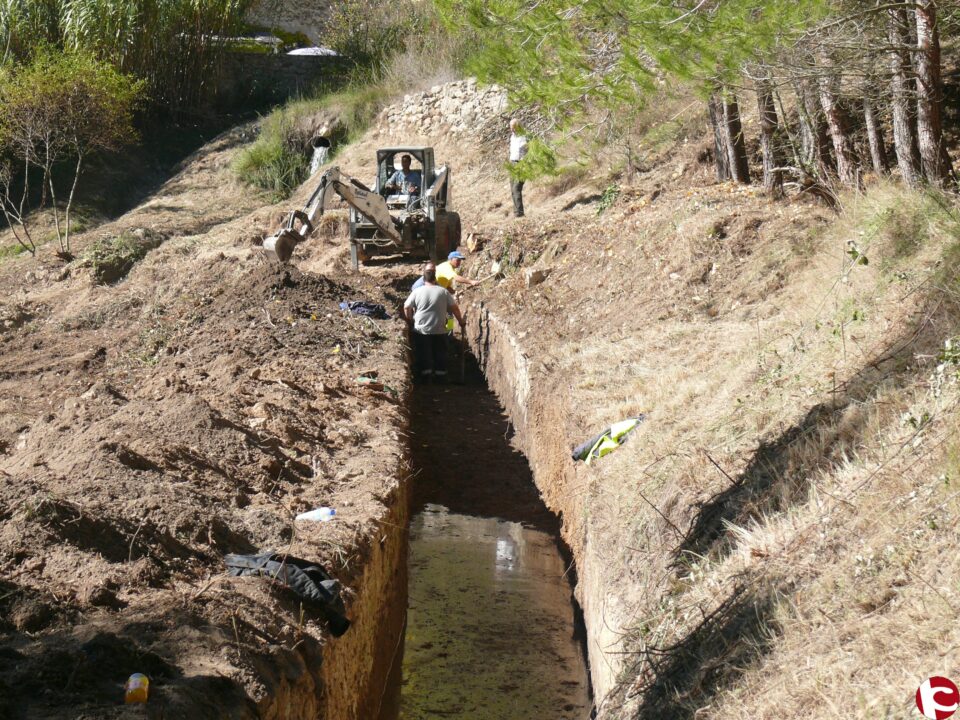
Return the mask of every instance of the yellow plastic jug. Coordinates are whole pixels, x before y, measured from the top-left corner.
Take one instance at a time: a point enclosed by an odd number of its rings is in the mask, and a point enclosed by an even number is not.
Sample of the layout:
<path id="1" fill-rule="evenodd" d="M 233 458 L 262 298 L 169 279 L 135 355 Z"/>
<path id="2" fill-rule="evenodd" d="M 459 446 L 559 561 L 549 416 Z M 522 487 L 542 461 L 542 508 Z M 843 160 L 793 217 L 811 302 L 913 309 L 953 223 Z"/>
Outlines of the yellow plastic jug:
<path id="1" fill-rule="evenodd" d="M 148 698 L 149 680 L 146 676 L 140 673 L 134 673 L 128 679 L 125 686 L 125 704 L 146 703 Z"/>

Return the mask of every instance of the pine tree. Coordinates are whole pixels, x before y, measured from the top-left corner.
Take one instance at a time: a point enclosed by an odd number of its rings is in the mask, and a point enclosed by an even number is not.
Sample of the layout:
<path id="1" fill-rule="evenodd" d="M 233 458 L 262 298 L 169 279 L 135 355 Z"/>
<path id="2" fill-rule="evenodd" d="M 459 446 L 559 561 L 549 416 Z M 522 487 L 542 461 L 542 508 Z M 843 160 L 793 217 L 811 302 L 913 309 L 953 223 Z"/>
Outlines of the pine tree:
<path id="1" fill-rule="evenodd" d="M 602 121 L 622 106 L 641 107 L 664 84 L 684 83 L 703 98 L 713 131 L 717 178 L 750 182 L 739 104 L 751 77 L 758 102 L 765 185 L 775 194 L 782 180 L 783 159 L 778 156 L 777 133 L 784 134 L 794 147 L 795 167 L 788 169 L 801 179 L 859 185 L 862 162 L 881 175 L 889 166 L 885 128 L 892 128 L 891 142 L 900 174 L 909 185 L 922 178 L 940 186 L 952 175 L 952 164 L 943 143 L 938 8 L 936 0 L 905 0 L 899 4 L 874 0 L 453 0 L 435 0 L 446 22 L 473 32 L 480 45 L 470 69 L 482 79 L 506 86 L 514 103 L 543 117 L 543 139 Z M 795 115 L 778 116 L 776 102 L 786 87 L 796 96 Z M 549 158 L 548 147 L 538 157 Z"/>

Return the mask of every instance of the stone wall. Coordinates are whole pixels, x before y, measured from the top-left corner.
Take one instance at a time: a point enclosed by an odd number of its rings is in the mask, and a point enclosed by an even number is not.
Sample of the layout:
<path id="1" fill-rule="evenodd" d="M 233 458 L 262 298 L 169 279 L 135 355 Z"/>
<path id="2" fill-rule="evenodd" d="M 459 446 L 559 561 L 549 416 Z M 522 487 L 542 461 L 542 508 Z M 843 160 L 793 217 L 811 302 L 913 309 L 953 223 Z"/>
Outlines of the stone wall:
<path id="1" fill-rule="evenodd" d="M 324 0 L 259 0 L 247 14 L 247 20 L 252 24 L 271 29 L 278 29 L 292 33 L 303 33 L 316 44 L 322 45 L 320 38 L 323 25 L 331 3 Z"/>
<path id="2" fill-rule="evenodd" d="M 343 77 L 349 67 L 349 62 L 342 57 L 332 56 L 301 56 L 281 54 L 233 53 L 225 57 L 216 93 L 216 107 L 220 111 L 247 110 L 279 103 L 289 98 L 307 95 L 322 82 L 332 83 Z"/>
<path id="3" fill-rule="evenodd" d="M 394 132 L 411 132 L 424 135 L 450 133 L 456 135 L 482 135 L 491 124 L 499 122 L 507 110 L 507 92 L 498 86 L 480 87 L 474 78 L 433 86 L 429 91 L 406 95 L 402 101 L 387 108 L 380 114 L 377 124 Z"/>

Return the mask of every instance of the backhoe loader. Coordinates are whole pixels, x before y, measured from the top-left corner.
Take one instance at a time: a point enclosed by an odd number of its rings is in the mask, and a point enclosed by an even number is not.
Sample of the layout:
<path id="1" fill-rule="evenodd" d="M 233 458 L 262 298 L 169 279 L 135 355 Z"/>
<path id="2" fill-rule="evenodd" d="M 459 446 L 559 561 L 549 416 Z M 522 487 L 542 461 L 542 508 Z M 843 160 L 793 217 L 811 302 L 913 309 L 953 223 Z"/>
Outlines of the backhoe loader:
<path id="1" fill-rule="evenodd" d="M 377 150 L 377 175 L 372 185 L 368 186 L 333 167 L 322 174 L 315 189 L 302 209 L 291 212 L 282 228 L 264 241 L 264 249 L 271 258 L 283 263 L 289 261 L 296 245 L 311 235 L 319 218 L 327 208 L 335 193 L 349 205 L 349 225 L 351 262 L 354 269 L 373 256 L 401 253 L 429 257 L 436 262 L 445 259 L 448 252 L 459 246 L 461 231 L 459 215 L 450 211 L 450 170 L 448 166 L 435 167 L 432 147 L 392 147 Z M 421 178 L 420 193 L 402 192 L 392 194 L 389 181 L 404 154 L 419 162 Z"/>

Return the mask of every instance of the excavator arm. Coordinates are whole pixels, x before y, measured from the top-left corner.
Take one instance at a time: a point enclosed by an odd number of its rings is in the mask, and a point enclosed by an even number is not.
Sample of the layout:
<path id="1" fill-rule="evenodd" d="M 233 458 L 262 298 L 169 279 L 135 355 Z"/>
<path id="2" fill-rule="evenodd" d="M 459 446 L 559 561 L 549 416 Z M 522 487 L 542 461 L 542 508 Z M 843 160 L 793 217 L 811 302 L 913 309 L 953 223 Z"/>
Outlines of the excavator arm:
<path id="1" fill-rule="evenodd" d="M 387 237 L 396 242 L 400 241 L 399 222 L 390 215 L 386 202 L 379 194 L 368 189 L 357 181 L 341 173 L 338 167 L 333 167 L 322 175 L 316 188 L 302 209 L 291 212 L 282 228 L 264 241 L 263 247 L 268 256 L 282 263 L 289 261 L 297 244 L 308 238 L 313 231 L 317 220 L 323 213 L 335 193 L 375 225 Z"/>

